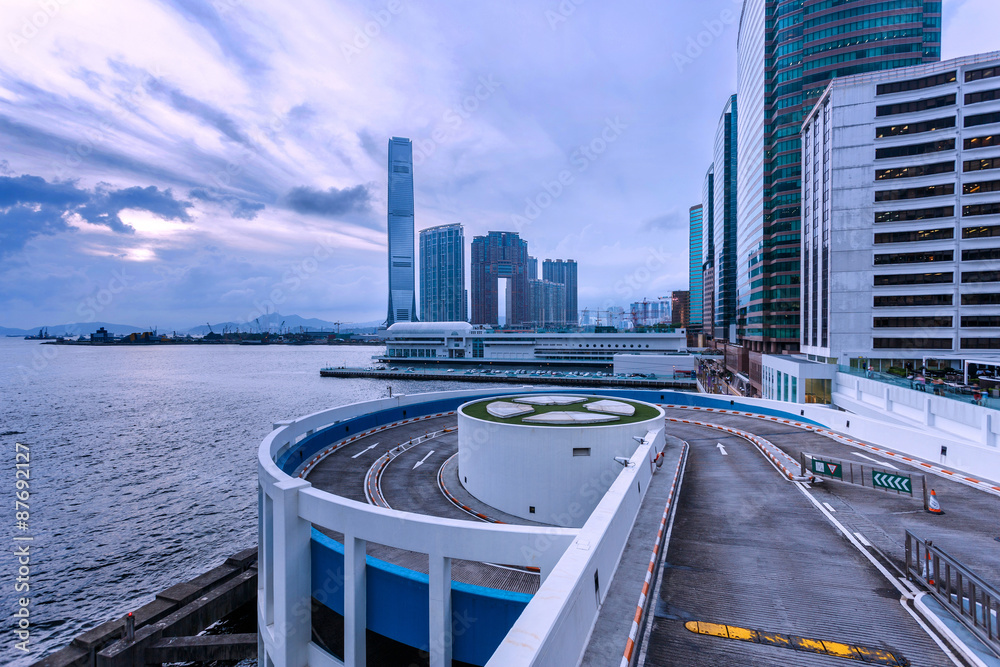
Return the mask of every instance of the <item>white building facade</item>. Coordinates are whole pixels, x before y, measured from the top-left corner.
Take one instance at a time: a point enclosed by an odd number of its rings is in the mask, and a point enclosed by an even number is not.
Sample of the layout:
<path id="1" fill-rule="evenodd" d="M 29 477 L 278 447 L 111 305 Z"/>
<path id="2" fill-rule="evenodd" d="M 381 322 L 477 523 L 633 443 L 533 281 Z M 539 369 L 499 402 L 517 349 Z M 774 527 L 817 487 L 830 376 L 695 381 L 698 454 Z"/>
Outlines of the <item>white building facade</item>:
<path id="1" fill-rule="evenodd" d="M 831 83 L 802 124 L 802 234 L 801 351 L 811 359 L 863 367 L 871 363 L 918 367 L 924 358 L 957 354 L 970 358 L 1000 350 L 1000 51 L 943 62 L 837 79 Z"/>

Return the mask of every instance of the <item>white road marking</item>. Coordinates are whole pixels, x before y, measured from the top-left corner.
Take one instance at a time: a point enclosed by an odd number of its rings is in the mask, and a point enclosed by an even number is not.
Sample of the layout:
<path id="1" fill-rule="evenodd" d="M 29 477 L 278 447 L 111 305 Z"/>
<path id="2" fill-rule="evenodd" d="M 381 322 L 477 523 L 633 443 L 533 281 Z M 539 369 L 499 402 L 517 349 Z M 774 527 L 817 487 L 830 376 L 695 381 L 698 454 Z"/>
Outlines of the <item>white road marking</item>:
<path id="1" fill-rule="evenodd" d="M 823 504 L 828 510 L 832 512 L 836 512 L 836 510 L 828 503 L 827 502 L 823 502 Z"/>
<path id="2" fill-rule="evenodd" d="M 376 443 L 356 454 L 351 457 L 353 459 L 360 457 L 363 454 L 378 446 L 379 443 Z"/>
<path id="3" fill-rule="evenodd" d="M 721 443 L 717 443 L 717 445 L 716 445 L 720 452 L 722 456 L 728 456 L 728 454 L 725 448 Z"/>
<path id="4" fill-rule="evenodd" d="M 854 532 L 854 534 L 863 545 L 867 547 L 871 547 L 872 545 L 862 534 L 858 532 Z"/>
<path id="5" fill-rule="evenodd" d="M 425 462 L 429 457 L 435 453 L 435 450 L 431 450 L 426 454 L 424 458 L 419 461 L 414 465 L 412 469 L 414 470 Z"/>
<path id="6" fill-rule="evenodd" d="M 861 453 L 857 452 L 851 452 L 856 456 L 863 458 L 878 464 L 889 469 L 898 470 L 899 468 L 885 461 L 871 457 Z"/>

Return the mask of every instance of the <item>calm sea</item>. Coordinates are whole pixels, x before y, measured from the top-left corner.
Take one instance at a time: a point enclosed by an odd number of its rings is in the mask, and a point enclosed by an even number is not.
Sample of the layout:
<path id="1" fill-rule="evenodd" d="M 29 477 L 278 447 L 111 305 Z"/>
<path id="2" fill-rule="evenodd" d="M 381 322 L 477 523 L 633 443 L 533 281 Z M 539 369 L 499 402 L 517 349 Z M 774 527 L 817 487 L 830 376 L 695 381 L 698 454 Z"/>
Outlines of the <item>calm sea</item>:
<path id="1" fill-rule="evenodd" d="M 281 346 L 223 346 L 77 347 L 48 345 L 12 338 L 0 338 L 0 443 L 4 473 L 0 478 L 0 520 L 7 543 L 0 558 L 0 601 L 4 609 L 0 629 L 0 665 L 26 665 L 65 645 L 77 634 L 151 601 L 157 591 L 206 571 L 239 550 L 256 545 L 256 451 L 273 422 L 348 403 L 387 396 L 387 380 L 320 378 L 321 366 L 368 366 L 377 347 Z M 30 544 L 30 654 L 17 650 L 13 613 L 17 607 L 15 548 Z M 28 531 L 17 529 L 15 511 L 15 442 L 30 447 L 30 493 Z M 456 387 L 448 383 L 391 381 L 393 393 L 415 393 Z M 33 536 L 32 542 L 14 542 L 14 536 Z"/>

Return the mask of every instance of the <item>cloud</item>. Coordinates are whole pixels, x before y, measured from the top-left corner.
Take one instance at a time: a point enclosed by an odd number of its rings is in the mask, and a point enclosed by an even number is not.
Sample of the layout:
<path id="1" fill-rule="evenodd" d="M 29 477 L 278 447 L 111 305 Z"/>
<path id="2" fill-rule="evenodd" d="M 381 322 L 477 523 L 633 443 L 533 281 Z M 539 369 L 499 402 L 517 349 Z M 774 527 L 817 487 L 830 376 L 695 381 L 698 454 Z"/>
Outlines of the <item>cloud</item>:
<path id="1" fill-rule="evenodd" d="M 203 101 L 196 99 L 169 85 L 161 79 L 150 77 L 146 82 L 146 86 L 151 94 L 167 102 L 176 110 L 187 114 L 203 121 L 216 129 L 222 134 L 232 140 L 249 148 L 254 148 L 254 144 L 246 133 L 242 131 L 234 120 L 224 112 Z"/>
<path id="2" fill-rule="evenodd" d="M 353 187 L 341 189 L 331 187 L 325 191 L 304 186 L 297 187 L 290 190 L 286 196 L 287 203 L 293 210 L 299 213 L 317 215 L 325 217 L 336 217 L 355 212 L 364 212 L 369 210 L 371 205 L 371 193 L 365 185 L 360 184 Z"/>
<path id="3" fill-rule="evenodd" d="M 126 234 L 134 232 L 133 228 L 123 222 L 119 216 L 120 212 L 127 209 L 144 210 L 165 219 L 187 222 L 191 220 L 187 210 L 193 204 L 175 199 L 170 189 L 161 190 L 155 186 L 116 189 L 108 184 L 101 183 L 93 190 L 82 189 L 73 181 L 49 181 L 37 176 L 24 174 L 15 177 L 4 176 L 0 178 L 0 256 L 9 256 L 24 247 L 28 240 L 38 235 L 52 235 L 72 229 L 65 219 L 66 215 L 76 213 L 90 223 L 105 226 L 118 233 Z"/>
<path id="4" fill-rule="evenodd" d="M 203 188 L 195 188 L 188 193 L 190 197 L 203 201 L 222 204 L 228 207 L 230 212 L 231 217 L 239 219 L 252 220 L 256 218 L 258 214 L 266 208 L 265 204 L 238 197 L 234 195 L 222 194 L 215 194 Z"/>

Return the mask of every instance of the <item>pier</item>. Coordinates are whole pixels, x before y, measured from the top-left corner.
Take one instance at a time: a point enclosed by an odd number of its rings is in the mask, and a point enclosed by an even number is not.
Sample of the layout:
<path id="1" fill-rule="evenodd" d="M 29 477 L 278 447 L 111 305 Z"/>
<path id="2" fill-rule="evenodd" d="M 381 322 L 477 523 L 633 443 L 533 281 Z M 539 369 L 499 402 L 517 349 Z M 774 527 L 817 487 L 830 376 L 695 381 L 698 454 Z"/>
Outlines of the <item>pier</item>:
<path id="1" fill-rule="evenodd" d="M 507 383 L 521 385 L 550 385 L 586 387 L 628 388 L 693 390 L 697 387 L 694 378 L 685 376 L 627 377 L 605 376 L 591 376 L 572 375 L 565 372 L 555 371 L 551 374 L 534 371 L 525 372 L 505 371 L 498 373 L 479 370 L 472 373 L 462 370 L 445 371 L 424 369 L 411 371 L 351 368 L 324 368 L 319 371 L 322 377 L 383 379 L 488 383 Z"/>

